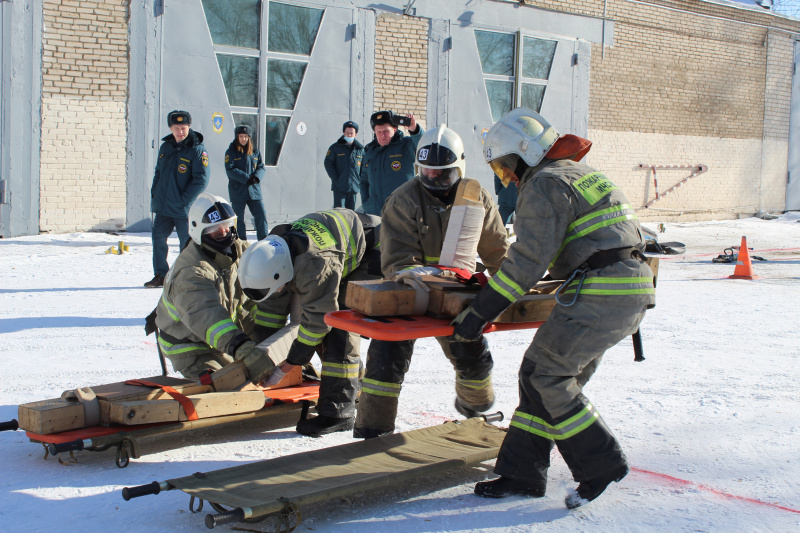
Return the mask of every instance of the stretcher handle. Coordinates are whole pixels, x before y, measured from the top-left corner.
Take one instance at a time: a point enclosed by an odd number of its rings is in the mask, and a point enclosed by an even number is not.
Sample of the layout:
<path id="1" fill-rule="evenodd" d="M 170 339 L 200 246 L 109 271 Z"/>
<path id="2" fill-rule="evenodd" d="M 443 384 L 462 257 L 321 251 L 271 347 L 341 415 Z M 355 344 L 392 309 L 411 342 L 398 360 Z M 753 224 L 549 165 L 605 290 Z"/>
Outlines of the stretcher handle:
<path id="1" fill-rule="evenodd" d="M 635 357 L 634 358 L 634 362 L 640 362 L 645 360 L 643 353 L 643 347 L 641 334 L 640 329 L 636 329 L 638 330 L 632 335 L 632 339 Z"/>
<path id="2" fill-rule="evenodd" d="M 130 499 L 152 494 L 155 495 L 159 494 L 161 490 L 161 483 L 154 481 L 152 483 L 144 485 L 132 487 L 124 487 L 122 490 L 122 496 L 125 501 L 129 501 Z"/>
<path id="3" fill-rule="evenodd" d="M 84 449 L 84 441 L 81 439 L 76 439 L 76 440 L 67 442 L 59 443 L 52 443 L 48 445 L 48 450 L 51 455 L 56 455 L 64 452 L 79 451 Z"/>
<path id="4" fill-rule="evenodd" d="M 495 413 L 482 415 L 483 418 L 485 422 L 489 423 L 496 422 L 500 422 L 504 420 L 504 416 L 502 412 L 500 411 L 499 411 Z"/>
<path id="5" fill-rule="evenodd" d="M 243 522 L 246 518 L 244 509 L 240 508 L 237 508 L 232 510 L 214 515 L 215 514 L 208 514 L 205 518 L 205 524 L 208 529 L 213 529 L 218 525 Z"/>
<path id="6" fill-rule="evenodd" d="M 15 418 L 11 420 L 6 422 L 0 422 L 0 431 L 16 431 L 19 427 L 18 422 Z"/>

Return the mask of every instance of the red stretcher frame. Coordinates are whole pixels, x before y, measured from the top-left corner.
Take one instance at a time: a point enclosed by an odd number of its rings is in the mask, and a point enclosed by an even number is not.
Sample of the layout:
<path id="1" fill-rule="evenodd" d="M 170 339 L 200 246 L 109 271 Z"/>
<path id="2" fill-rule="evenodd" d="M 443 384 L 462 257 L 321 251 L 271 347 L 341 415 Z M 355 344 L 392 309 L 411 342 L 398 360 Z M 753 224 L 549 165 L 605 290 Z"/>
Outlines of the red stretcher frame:
<path id="1" fill-rule="evenodd" d="M 416 339 L 431 337 L 449 336 L 453 334 L 454 328 L 450 325 L 451 319 L 434 318 L 422 315 L 402 316 L 370 317 L 353 310 L 341 310 L 325 314 L 325 324 L 335 328 L 355 333 L 375 340 L 396 341 Z M 534 329 L 540 327 L 544 322 L 508 323 L 489 323 L 483 333 L 527 329 Z"/>

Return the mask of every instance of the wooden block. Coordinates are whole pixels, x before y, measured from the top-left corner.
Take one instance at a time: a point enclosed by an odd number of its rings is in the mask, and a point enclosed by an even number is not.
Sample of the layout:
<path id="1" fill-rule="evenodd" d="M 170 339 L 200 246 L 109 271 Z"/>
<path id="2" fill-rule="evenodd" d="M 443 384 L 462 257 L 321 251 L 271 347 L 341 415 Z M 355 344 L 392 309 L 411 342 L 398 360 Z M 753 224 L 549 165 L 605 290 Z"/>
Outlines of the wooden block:
<path id="1" fill-rule="evenodd" d="M 84 406 L 76 400 L 61 398 L 23 404 L 18 407 L 18 421 L 20 429 L 43 435 L 84 428 Z"/>
<path id="2" fill-rule="evenodd" d="M 301 384 L 303 380 L 302 373 L 302 366 L 294 366 L 290 372 L 286 374 L 282 380 L 277 384 L 270 387 L 265 387 L 260 390 L 271 390 L 283 388 L 297 385 Z"/>
<path id="3" fill-rule="evenodd" d="M 492 322 L 507 323 L 515 323 L 545 321 L 549 316 L 556 304 L 554 294 L 528 294 L 518 300 L 508 308 Z M 443 294 L 438 306 L 434 307 L 429 303 L 427 315 L 437 318 L 453 318 L 470 304 L 477 295 L 473 293 L 449 292 Z"/>
<path id="4" fill-rule="evenodd" d="M 100 407 L 100 425 L 107 425 L 111 423 L 110 416 L 111 403 L 121 401 L 144 400 L 153 400 L 170 397 L 161 389 L 135 385 L 129 385 L 121 382 L 93 387 L 92 388 L 98 399 Z M 199 381 L 165 376 L 155 376 L 140 379 L 161 385 L 168 385 L 185 395 L 205 393 L 213 390 L 211 386 L 201 384 Z M 65 391 L 66 395 L 71 391 Z"/>
<path id="5" fill-rule="evenodd" d="M 175 422 L 188 420 L 188 416 L 178 401 L 170 399 L 148 400 L 115 402 L 111 404 L 110 417 L 113 422 L 126 425 L 135 425 L 162 422 Z M 242 391 L 240 392 L 221 392 L 201 394 L 188 396 L 192 403 L 199 418 L 208 418 L 225 415 L 257 411 L 264 407 L 265 397 L 261 391 Z"/>
<path id="6" fill-rule="evenodd" d="M 653 272 L 654 277 L 653 282 L 654 286 L 656 285 L 658 272 L 659 262 L 659 258 L 655 257 L 647 256 L 646 261 L 650 267 Z"/>
<path id="7" fill-rule="evenodd" d="M 367 281 L 353 281 L 348 284 L 346 299 L 346 307 L 369 316 L 413 315 L 415 297 L 416 293 L 410 286 L 400 283 L 383 280 L 371 280 Z"/>
<path id="8" fill-rule="evenodd" d="M 212 380 L 215 392 L 224 392 L 237 390 L 243 385 L 249 381 L 246 372 L 244 363 L 241 361 L 236 361 L 218 370 L 214 371 L 210 376 Z"/>

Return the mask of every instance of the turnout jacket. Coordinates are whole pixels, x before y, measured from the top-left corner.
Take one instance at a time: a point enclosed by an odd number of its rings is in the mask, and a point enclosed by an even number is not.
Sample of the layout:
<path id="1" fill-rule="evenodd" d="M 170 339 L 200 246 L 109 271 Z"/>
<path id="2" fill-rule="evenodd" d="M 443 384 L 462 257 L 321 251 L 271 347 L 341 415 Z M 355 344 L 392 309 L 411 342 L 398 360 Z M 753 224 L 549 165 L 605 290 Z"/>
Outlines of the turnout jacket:
<path id="1" fill-rule="evenodd" d="M 331 180 L 331 190 L 340 193 L 359 193 L 364 146 L 355 139 L 349 145 L 345 140 L 343 135 L 335 143 L 330 146 L 324 160 L 324 167 Z"/>
<path id="2" fill-rule="evenodd" d="M 388 145 L 382 146 L 375 140 L 367 144 L 365 148 L 363 165 L 361 175 L 361 190 L 362 202 L 365 212 L 372 215 L 380 215 L 383 206 L 389 196 L 399 187 L 413 178 L 415 174 L 414 166 L 418 142 L 425 131 L 419 124 L 417 133 L 406 136 L 398 129 Z"/>
<path id="3" fill-rule="evenodd" d="M 253 152 L 250 156 L 237 149 L 238 141 L 233 141 L 226 152 L 225 157 L 225 167 L 228 180 L 228 189 L 231 202 L 245 202 L 250 199 L 257 200 L 262 199 L 262 195 L 260 183 L 250 185 L 246 184 L 252 173 L 260 182 L 264 177 L 266 170 L 259 151 L 254 148 Z"/>
<path id="4" fill-rule="evenodd" d="M 209 180 L 208 155 L 203 144 L 203 135 L 190 129 L 186 138 L 180 143 L 176 142 L 173 134 L 165 136 L 160 147 L 151 189 L 151 212 L 176 218 L 187 218 L 190 206 L 207 185 Z"/>
<path id="5" fill-rule="evenodd" d="M 603 174 L 584 164 L 568 160 L 546 160 L 541 164 L 526 171 L 521 180 L 514 227 L 517 238 L 508 251 L 508 258 L 476 299 L 474 306 L 484 316 L 496 316 L 506 307 L 528 292 L 548 270 L 554 279 L 566 279 L 585 264 L 590 257 L 599 251 L 630 247 L 644 249 L 643 235 L 632 205 L 620 189 Z M 640 299 L 650 307 L 654 304 L 653 273 L 645 262 L 629 258 L 596 270 L 588 270 L 580 293 L 581 297 L 629 296 Z M 574 294 L 579 282 L 576 278 L 565 291 L 565 295 Z"/>
<path id="6" fill-rule="evenodd" d="M 389 277 L 395 273 L 412 267 L 438 264 L 452 205 L 446 204 L 431 194 L 422 184 L 417 176 L 400 187 L 390 196 L 383 209 L 381 220 L 381 265 L 384 276 Z M 481 198 L 485 212 L 482 232 L 478 245 L 478 254 L 492 275 L 496 272 L 505 259 L 509 244 L 506 231 L 496 205 L 487 191 L 481 187 Z"/>
<path id="7" fill-rule="evenodd" d="M 219 253 L 190 241 L 180 254 L 166 276 L 163 292 L 157 308 L 156 323 L 161 333 L 166 335 L 166 339 L 158 338 L 161 349 L 165 355 L 188 355 L 195 351 L 206 351 L 211 349 L 228 354 L 228 345 L 238 335 L 252 333 L 254 304 L 246 296 L 237 282 L 238 272 L 238 260 L 248 245 L 247 241 L 236 239 L 233 244 L 237 259 Z"/>
<path id="8" fill-rule="evenodd" d="M 258 338 L 265 338 L 270 335 L 270 331 L 284 326 L 290 313 L 291 294 L 299 295 L 302 310 L 298 335 L 290 349 L 286 362 L 296 365 L 303 365 L 310 361 L 317 346 L 321 344 L 331 328 L 324 323 L 325 313 L 339 310 L 340 283 L 358 268 L 367 250 L 364 229 L 357 213 L 351 210 L 338 208 L 325 211 L 311 213 L 292 223 L 289 232 L 299 232 L 308 237 L 308 248 L 293 258 L 294 278 L 279 292 L 258 304 L 255 320 Z"/>

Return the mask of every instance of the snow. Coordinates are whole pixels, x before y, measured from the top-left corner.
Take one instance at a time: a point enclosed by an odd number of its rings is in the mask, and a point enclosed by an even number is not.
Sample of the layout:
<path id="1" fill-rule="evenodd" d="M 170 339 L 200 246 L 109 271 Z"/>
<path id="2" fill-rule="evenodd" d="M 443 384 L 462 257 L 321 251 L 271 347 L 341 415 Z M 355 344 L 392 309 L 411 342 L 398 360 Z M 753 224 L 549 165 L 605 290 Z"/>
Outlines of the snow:
<path id="1" fill-rule="evenodd" d="M 495 531 L 769 531 L 800 531 L 800 336 L 797 326 L 800 297 L 800 215 L 791 212 L 772 221 L 753 218 L 731 221 L 668 224 L 658 240 L 685 242 L 687 255 L 661 257 L 656 308 L 648 312 L 642 327 L 646 362 L 634 363 L 630 340 L 611 349 L 585 392 L 621 441 L 633 471 L 594 502 L 569 512 L 563 499 L 574 482 L 556 451 L 545 498 L 480 499 L 471 492 L 476 481 L 493 478 L 491 462 L 396 487 L 306 507 L 298 531 L 352 532 Z M 63 390 L 160 374 L 154 338 L 143 335 L 143 319 L 155 306 L 162 291 L 141 287 L 152 276 L 150 234 L 66 234 L 0 239 L 0 370 L 0 422 L 16 418 L 18 404 L 58 397 Z M 189 513 L 187 494 L 173 491 L 124 502 L 120 489 L 353 441 L 344 432 L 313 440 L 293 432 L 294 414 L 144 440 L 141 457 L 122 470 L 114 465 L 114 452 L 77 452 L 78 462 L 65 467 L 52 458 L 42 461 L 43 449 L 21 431 L 0 433 L 4 475 L 0 479 L 0 527 L 5 531 L 102 530 L 139 531 L 205 531 L 202 514 Z M 434 340 L 419 341 L 401 396 L 398 430 L 404 431 L 455 419 L 452 370 Z M 533 331 L 493 333 L 488 337 L 495 356 L 496 407 L 510 417 L 517 403 L 516 372 Z M 765 262 L 753 261 L 757 280 L 731 280 L 734 265 L 711 263 L 724 248 L 739 244 L 742 236 Z M 103 253 L 123 239 L 131 251 L 121 256 Z M 177 237 L 170 238 L 172 260 L 177 252 Z M 265 530 L 270 521 L 246 527 Z"/>

